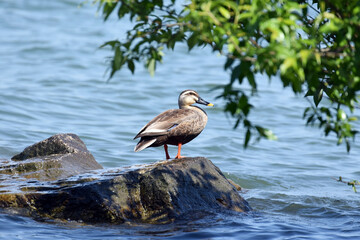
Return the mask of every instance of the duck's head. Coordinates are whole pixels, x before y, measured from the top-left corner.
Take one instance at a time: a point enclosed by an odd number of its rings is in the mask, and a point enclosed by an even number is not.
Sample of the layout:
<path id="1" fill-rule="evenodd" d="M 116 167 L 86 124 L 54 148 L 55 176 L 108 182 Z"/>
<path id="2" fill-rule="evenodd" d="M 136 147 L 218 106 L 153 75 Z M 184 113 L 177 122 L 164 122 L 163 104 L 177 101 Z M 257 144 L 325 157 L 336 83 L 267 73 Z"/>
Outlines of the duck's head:
<path id="1" fill-rule="evenodd" d="M 191 105 L 196 103 L 201 104 L 208 106 L 213 106 L 213 104 L 206 101 L 202 99 L 196 91 L 192 90 L 184 90 L 184 91 L 180 93 L 178 101 L 179 108 L 185 108 Z"/>

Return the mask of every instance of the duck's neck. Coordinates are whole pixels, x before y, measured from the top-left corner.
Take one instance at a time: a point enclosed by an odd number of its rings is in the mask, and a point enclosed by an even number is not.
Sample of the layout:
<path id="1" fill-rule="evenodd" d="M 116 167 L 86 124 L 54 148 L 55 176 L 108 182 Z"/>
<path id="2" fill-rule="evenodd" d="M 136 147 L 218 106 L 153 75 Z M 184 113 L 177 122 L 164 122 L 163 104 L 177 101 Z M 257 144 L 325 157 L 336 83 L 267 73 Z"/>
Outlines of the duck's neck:
<path id="1" fill-rule="evenodd" d="M 198 108 L 196 106 L 181 104 L 179 104 L 179 109 L 191 109 Z"/>
<path id="2" fill-rule="evenodd" d="M 181 109 L 186 109 L 193 110 L 201 114 L 203 114 L 207 115 L 205 111 L 201 108 L 197 106 L 189 105 L 182 105 L 178 107 Z"/>

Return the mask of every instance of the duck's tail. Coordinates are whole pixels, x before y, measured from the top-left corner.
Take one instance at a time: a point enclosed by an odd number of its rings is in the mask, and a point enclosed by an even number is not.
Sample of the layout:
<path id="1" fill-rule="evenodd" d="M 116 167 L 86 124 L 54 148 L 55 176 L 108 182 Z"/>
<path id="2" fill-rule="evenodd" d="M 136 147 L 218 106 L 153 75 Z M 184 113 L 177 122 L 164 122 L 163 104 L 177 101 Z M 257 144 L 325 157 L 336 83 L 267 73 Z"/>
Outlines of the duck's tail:
<path id="1" fill-rule="evenodd" d="M 138 152 L 152 145 L 156 140 L 156 138 L 149 138 L 151 139 L 147 138 L 148 139 L 144 138 L 141 138 L 137 145 L 135 146 L 134 151 L 137 152 Z"/>

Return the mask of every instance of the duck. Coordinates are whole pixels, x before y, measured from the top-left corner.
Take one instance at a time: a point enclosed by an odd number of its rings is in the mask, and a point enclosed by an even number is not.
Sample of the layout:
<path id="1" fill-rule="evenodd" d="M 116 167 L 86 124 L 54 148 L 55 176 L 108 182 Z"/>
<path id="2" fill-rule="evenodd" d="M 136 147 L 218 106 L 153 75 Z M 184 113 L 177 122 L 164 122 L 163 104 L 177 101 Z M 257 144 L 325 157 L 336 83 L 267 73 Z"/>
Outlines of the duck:
<path id="1" fill-rule="evenodd" d="M 202 132 L 206 125 L 208 120 L 208 117 L 206 113 L 202 108 L 192 105 L 196 103 L 208 106 L 213 106 L 213 104 L 202 99 L 195 90 L 188 89 L 181 92 L 178 98 L 178 103 L 179 109 L 171 109 L 161 113 L 145 125 L 133 139 L 141 138 L 135 147 L 133 151 L 138 152 L 149 147 L 155 147 L 164 146 L 166 161 L 171 158 L 168 152 L 168 145 L 174 145 L 178 147 L 178 151 L 175 159 L 185 158 L 181 154 L 182 145 L 186 144 L 198 136 Z"/>

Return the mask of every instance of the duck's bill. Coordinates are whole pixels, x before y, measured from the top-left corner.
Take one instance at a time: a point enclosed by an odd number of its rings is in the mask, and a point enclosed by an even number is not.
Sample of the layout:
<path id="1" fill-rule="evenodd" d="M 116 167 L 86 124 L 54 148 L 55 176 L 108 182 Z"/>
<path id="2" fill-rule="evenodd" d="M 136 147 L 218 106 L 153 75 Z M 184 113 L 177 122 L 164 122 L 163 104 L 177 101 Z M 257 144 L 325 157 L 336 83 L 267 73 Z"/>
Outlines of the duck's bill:
<path id="1" fill-rule="evenodd" d="M 196 103 L 201 104 L 208 106 L 215 106 L 213 104 L 206 101 L 199 97 L 197 101 L 196 102 Z"/>

